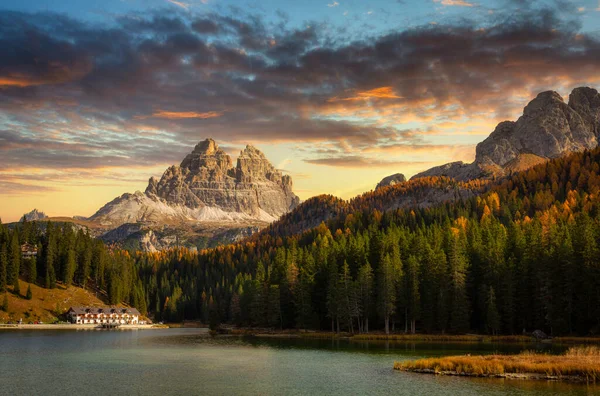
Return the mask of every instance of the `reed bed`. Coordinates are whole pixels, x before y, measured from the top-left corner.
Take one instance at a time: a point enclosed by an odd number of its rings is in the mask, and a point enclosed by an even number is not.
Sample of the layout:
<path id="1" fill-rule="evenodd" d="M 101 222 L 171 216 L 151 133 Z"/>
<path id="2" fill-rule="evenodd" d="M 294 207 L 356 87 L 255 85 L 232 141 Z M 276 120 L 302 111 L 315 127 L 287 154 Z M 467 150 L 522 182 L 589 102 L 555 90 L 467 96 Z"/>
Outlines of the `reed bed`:
<path id="1" fill-rule="evenodd" d="M 394 362 L 394 369 L 398 370 L 437 374 L 494 377 L 510 377 L 516 374 L 521 378 L 529 378 L 575 380 L 591 382 L 600 382 L 600 348 L 594 346 L 572 347 L 562 355 L 553 355 L 537 353 L 529 351 L 516 355 L 460 356 L 452 356 L 437 358 L 429 358 L 403 362 Z"/>

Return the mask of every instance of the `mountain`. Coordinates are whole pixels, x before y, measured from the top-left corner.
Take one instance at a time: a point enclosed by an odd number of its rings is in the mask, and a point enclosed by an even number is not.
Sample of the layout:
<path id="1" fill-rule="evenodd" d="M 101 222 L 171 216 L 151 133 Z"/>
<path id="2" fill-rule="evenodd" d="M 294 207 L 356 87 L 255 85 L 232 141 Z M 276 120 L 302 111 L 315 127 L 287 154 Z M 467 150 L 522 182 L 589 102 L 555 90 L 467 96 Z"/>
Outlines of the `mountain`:
<path id="1" fill-rule="evenodd" d="M 151 177 L 145 192 L 126 193 L 103 206 L 89 220 L 110 230 L 107 240 L 113 241 L 115 234 L 126 238 L 129 234 L 123 231 L 134 230 L 138 234 L 141 227 L 125 227 L 116 232 L 111 231 L 121 226 L 133 223 L 145 225 L 145 228 L 171 226 L 174 231 L 179 228 L 193 228 L 199 224 L 213 226 L 220 229 L 219 233 L 224 234 L 223 228 L 261 228 L 274 221 L 298 205 L 300 199 L 293 193 L 291 177 L 283 174 L 272 165 L 261 151 L 250 145 L 241 151 L 235 167 L 230 156 L 220 149 L 213 139 L 206 139 L 195 146 L 192 152 L 185 157 L 180 165 L 173 165 L 166 170 L 160 179 Z M 245 235 L 248 231 L 244 231 L 239 235 Z"/>
<path id="2" fill-rule="evenodd" d="M 384 330 L 390 322 L 411 327 L 411 331 L 429 334 L 467 333 L 512 335 L 540 330 L 555 336 L 567 335 L 598 336 L 600 312 L 600 220 L 600 147 L 549 160 L 528 170 L 495 180 L 483 179 L 463 182 L 445 177 L 420 178 L 369 192 L 347 202 L 325 195 L 310 199 L 252 238 L 252 243 L 238 243 L 190 254 L 187 250 L 172 250 L 159 255 L 142 255 L 138 268 L 148 306 L 158 320 L 209 318 L 236 325 L 276 328 L 328 330 L 339 323 L 340 331 Z M 481 194 L 435 205 L 420 206 L 427 195 L 455 191 L 469 186 L 486 190 Z M 377 308 L 380 301 L 389 301 L 388 311 Z M 209 301 L 224 309 L 209 309 Z M 395 210 L 399 202 L 411 204 Z"/>
<path id="3" fill-rule="evenodd" d="M 525 107 L 522 115 L 516 122 L 510 121 L 500 122 L 490 136 L 476 146 L 476 157 L 473 163 L 454 162 L 433 168 L 413 176 L 413 178 L 428 176 L 446 176 L 459 180 L 470 180 L 483 177 L 496 177 L 527 169 L 542 162 L 574 152 L 595 148 L 598 144 L 600 132 L 600 94 L 593 88 L 581 87 L 573 90 L 569 97 L 569 102 L 565 103 L 560 95 L 553 91 L 542 92 Z"/>
<path id="4" fill-rule="evenodd" d="M 303 232 L 337 217 L 367 209 L 383 212 L 405 208 L 424 209 L 459 200 L 466 200 L 486 192 L 492 177 L 501 177 L 533 167 L 550 159 L 596 147 L 600 133 L 600 94 L 593 88 L 576 88 L 571 94 L 567 105 L 560 95 L 552 91 L 542 92 L 526 106 L 521 117 L 515 122 L 508 121 L 500 123 L 492 134 L 476 147 L 476 160 L 470 164 L 455 162 L 433 168 L 412 177 L 408 182 L 401 172 L 384 178 L 377 185 L 375 191 L 359 195 L 348 202 L 331 196 L 323 196 L 311 198 L 264 230 L 263 234 L 287 236 Z"/>
<path id="5" fill-rule="evenodd" d="M 404 175 L 405 174 L 397 173 L 396 174 L 388 176 L 384 178 L 377 184 L 376 189 L 376 190 L 384 187 L 391 186 L 395 185 L 395 184 L 404 182 L 407 180 L 406 179 Z"/>
<path id="6" fill-rule="evenodd" d="M 144 193 L 124 194 L 105 205 L 92 216 L 90 220 L 115 227 L 127 223 L 143 222 L 156 223 L 178 223 L 183 221 L 202 222 L 232 222 L 255 221 L 270 223 L 299 204 L 299 199 L 292 191 L 292 179 L 273 167 L 264 154 L 249 144 L 241 153 L 234 168 L 230 156 L 220 149 L 213 139 L 207 139 L 198 144 L 191 153 L 186 156 L 179 166 L 175 165 L 167 169 L 159 181 L 152 176 Z"/>
<path id="7" fill-rule="evenodd" d="M 424 177 L 377 188 L 373 191 L 369 191 L 347 201 L 330 195 L 320 195 L 307 200 L 256 235 L 255 238 L 259 238 L 263 235 L 269 235 L 273 237 L 281 237 L 299 234 L 316 227 L 322 223 L 341 218 L 352 213 L 366 212 L 375 210 L 381 213 L 401 209 L 427 209 L 445 203 L 467 200 L 483 193 L 489 185 L 490 180 L 479 179 L 470 181 L 457 181 L 448 177 Z M 338 224 L 340 229 L 346 228 L 344 224 Z"/>
<path id="8" fill-rule="evenodd" d="M 37 210 L 39 209 L 33 209 L 33 210 L 28 213 L 27 213 L 22 216 L 22 220 L 29 221 L 39 221 L 47 218 L 48 216 L 43 212 Z"/>

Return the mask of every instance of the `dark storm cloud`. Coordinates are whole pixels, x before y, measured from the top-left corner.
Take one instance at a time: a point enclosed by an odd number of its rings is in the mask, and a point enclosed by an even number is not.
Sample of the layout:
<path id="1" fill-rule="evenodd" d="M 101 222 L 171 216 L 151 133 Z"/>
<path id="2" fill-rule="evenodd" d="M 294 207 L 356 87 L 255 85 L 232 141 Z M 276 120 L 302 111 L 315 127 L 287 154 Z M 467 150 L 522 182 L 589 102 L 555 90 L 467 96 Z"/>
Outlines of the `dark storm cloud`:
<path id="1" fill-rule="evenodd" d="M 29 14 L 0 11 L 0 117 L 0 127 L 11 131 L 0 138 L 0 166 L 88 167 L 146 165 L 163 161 L 175 162 L 187 147 L 208 136 L 238 144 L 244 142 L 344 142 L 345 150 L 356 156 L 309 159 L 307 162 L 348 167 L 367 159 L 356 154 L 371 146 L 422 144 L 422 137 L 373 121 L 373 114 L 400 115 L 409 112 L 425 118 L 434 113 L 446 118 L 493 109 L 499 118 L 523 104 L 510 98 L 556 87 L 557 76 L 567 87 L 596 81 L 600 67 L 600 47 L 598 37 L 581 32 L 580 22 L 561 10 L 530 7 L 518 13 L 490 15 L 488 21 L 458 21 L 434 26 L 428 25 L 351 42 L 333 36 L 319 23 L 296 29 L 266 23 L 259 17 L 239 13 L 236 17 L 214 14 L 199 17 L 186 14 L 119 16 L 112 26 L 91 25 L 52 13 Z M 362 111 L 372 113 L 362 118 Z"/>

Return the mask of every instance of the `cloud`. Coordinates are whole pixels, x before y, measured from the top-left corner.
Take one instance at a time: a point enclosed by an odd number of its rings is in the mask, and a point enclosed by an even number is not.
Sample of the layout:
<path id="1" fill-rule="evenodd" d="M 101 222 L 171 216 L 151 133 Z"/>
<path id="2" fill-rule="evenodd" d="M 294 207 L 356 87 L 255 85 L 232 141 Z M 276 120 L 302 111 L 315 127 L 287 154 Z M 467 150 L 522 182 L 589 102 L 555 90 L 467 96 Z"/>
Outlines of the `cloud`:
<path id="1" fill-rule="evenodd" d="M 319 21 L 309 21 L 310 28 L 270 24 L 257 15 L 208 13 L 202 16 L 161 11 L 116 17 L 112 26 L 90 24 L 58 14 L 0 11 L 0 160 L 0 168 L 96 169 L 176 163 L 201 139 L 210 136 L 233 145 L 244 143 L 295 143 L 307 145 L 306 159 L 316 164 L 368 164 L 373 153 L 427 155 L 427 145 L 432 145 L 430 132 L 424 127 L 407 131 L 405 124 L 441 125 L 448 137 L 457 132 L 484 135 L 493 131 L 485 122 L 514 117 L 539 90 L 556 89 L 566 94 L 574 86 L 600 84 L 600 43 L 597 37 L 582 30 L 578 17 L 548 8 L 527 8 L 518 13 L 511 12 L 480 16 L 481 20 L 447 20 L 349 40 L 341 31 L 334 34 Z"/>
<path id="2" fill-rule="evenodd" d="M 472 3 L 470 3 L 464 0 L 434 0 L 435 3 L 440 3 L 445 6 L 455 6 L 468 7 L 472 7 L 475 5 Z"/>
<path id="3" fill-rule="evenodd" d="M 45 193 L 57 191 L 55 188 L 46 186 L 24 184 L 16 182 L 12 182 L 0 180 L 0 190 L 3 195 L 20 195 L 24 194 L 31 195 L 40 195 Z"/>
<path id="4" fill-rule="evenodd" d="M 189 10 L 190 4 L 178 1 L 172 0 L 168 0 L 166 1 L 181 8 L 185 9 L 186 11 Z"/>
<path id="5" fill-rule="evenodd" d="M 334 2 L 327 4 L 328 8 L 329 6 L 330 8 L 339 6 L 339 3 L 337 1 L 332 1 Z"/>
<path id="6" fill-rule="evenodd" d="M 190 111 L 179 112 L 175 111 L 165 111 L 161 110 L 153 113 L 150 117 L 170 119 L 205 119 L 221 117 L 223 114 L 223 112 L 219 112 L 213 111 L 199 113 Z"/>
<path id="7" fill-rule="evenodd" d="M 312 159 L 304 159 L 304 162 L 315 165 L 320 165 L 336 167 L 353 168 L 362 168 L 366 166 L 382 168 L 403 166 L 419 164 L 422 165 L 427 163 L 425 162 L 418 162 L 385 160 L 374 158 L 355 155 L 349 155 L 347 156 L 328 157 Z"/>
<path id="8" fill-rule="evenodd" d="M 331 102 L 340 101 L 347 101 L 366 100 L 374 98 L 379 99 L 401 99 L 401 97 L 396 95 L 393 91 L 392 87 L 380 87 L 378 88 L 373 88 L 373 89 L 361 92 L 356 92 L 354 96 L 342 98 L 335 97 L 327 100 Z"/>

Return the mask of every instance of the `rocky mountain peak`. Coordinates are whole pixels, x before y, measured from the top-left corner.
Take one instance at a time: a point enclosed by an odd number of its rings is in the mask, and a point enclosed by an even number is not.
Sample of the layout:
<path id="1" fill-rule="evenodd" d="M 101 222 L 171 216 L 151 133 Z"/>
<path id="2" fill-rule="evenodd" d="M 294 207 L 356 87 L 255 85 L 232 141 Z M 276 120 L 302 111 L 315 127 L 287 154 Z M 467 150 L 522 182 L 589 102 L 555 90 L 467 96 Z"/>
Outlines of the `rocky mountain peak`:
<path id="1" fill-rule="evenodd" d="M 22 216 L 22 220 L 29 221 L 39 221 L 47 218 L 46 214 L 42 211 L 38 211 L 38 209 L 33 209 L 33 210 L 28 213 L 27 213 Z"/>
<path id="2" fill-rule="evenodd" d="M 509 172 L 521 170 L 551 158 L 555 158 L 571 152 L 591 149 L 597 146 L 600 133 L 600 96 L 597 90 L 585 86 L 573 90 L 569 97 L 569 103 L 565 103 L 561 95 L 554 91 L 541 92 L 524 108 L 522 116 L 515 122 L 509 121 L 501 122 L 487 138 L 477 145 L 475 162 L 471 164 L 451 164 L 433 168 L 414 176 L 412 178 L 427 176 L 449 176 L 462 181 L 492 175 L 501 176 Z"/>
<path id="3" fill-rule="evenodd" d="M 569 106 L 577 112 L 582 118 L 585 124 L 589 127 L 591 132 L 598 138 L 600 135 L 600 95 L 596 89 L 585 87 L 580 87 L 573 90 L 569 97 Z"/>
<path id="4" fill-rule="evenodd" d="M 218 173 L 226 174 L 227 170 L 232 167 L 232 159 L 221 149 L 220 149 L 214 140 L 210 138 L 197 144 L 192 152 L 186 156 L 180 165 L 180 167 L 196 173 L 200 172 L 208 176 L 211 171 L 215 171 Z"/>
<path id="5" fill-rule="evenodd" d="M 564 100 L 560 94 L 554 91 L 547 91 L 539 93 L 533 100 L 532 99 L 524 109 L 523 115 L 532 115 L 539 111 L 544 111 L 550 106 L 559 106 L 564 104 Z"/>
<path id="6" fill-rule="evenodd" d="M 396 184 L 405 182 L 406 180 L 404 174 L 400 173 L 396 173 L 396 174 L 388 176 L 384 178 L 377 184 L 376 189 L 377 190 L 384 187 L 396 185 Z"/>
<path id="7" fill-rule="evenodd" d="M 236 178 L 238 182 L 246 183 L 267 180 L 281 184 L 283 177 L 280 171 L 276 170 L 274 166 L 270 163 L 263 153 L 252 145 L 247 145 L 245 149 L 241 151 L 237 160 L 236 173 Z"/>
<path id="8" fill-rule="evenodd" d="M 240 154 L 234 167 L 230 156 L 221 149 L 214 140 L 209 138 L 197 144 L 191 152 L 183 160 L 179 166 L 173 165 L 166 170 L 160 179 L 150 178 L 143 197 L 123 196 L 106 205 L 93 216 L 103 222 L 118 225 L 134 221 L 156 221 L 160 219 L 220 221 L 256 220 L 269 223 L 299 204 L 299 199 L 292 191 L 292 181 L 290 176 L 284 175 L 272 165 L 263 153 L 252 145 L 248 145 Z"/>

